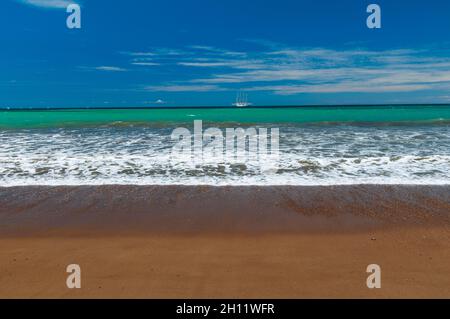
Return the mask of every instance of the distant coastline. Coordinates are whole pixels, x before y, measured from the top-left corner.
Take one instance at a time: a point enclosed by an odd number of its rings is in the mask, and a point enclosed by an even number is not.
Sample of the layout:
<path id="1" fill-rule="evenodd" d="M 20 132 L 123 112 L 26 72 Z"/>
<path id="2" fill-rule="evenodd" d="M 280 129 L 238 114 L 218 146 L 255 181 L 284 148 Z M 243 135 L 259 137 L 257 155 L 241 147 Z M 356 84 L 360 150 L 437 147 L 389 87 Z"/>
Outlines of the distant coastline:
<path id="1" fill-rule="evenodd" d="M 145 106 L 132 106 L 126 107 L 122 106 L 114 107 L 102 107 L 98 106 L 88 107 L 0 107 L 0 111 L 46 111 L 53 110 L 57 111 L 68 110 L 119 110 L 123 109 L 126 110 L 165 109 L 236 109 L 236 106 L 222 106 L 217 106 Z M 428 106 L 433 107 L 439 106 L 450 107 L 450 103 L 414 103 L 408 104 L 403 103 L 399 104 L 324 104 L 318 105 L 312 104 L 306 105 L 252 105 L 241 109 L 279 108 L 334 108 L 371 107 L 413 107 L 417 106 L 424 107 Z"/>

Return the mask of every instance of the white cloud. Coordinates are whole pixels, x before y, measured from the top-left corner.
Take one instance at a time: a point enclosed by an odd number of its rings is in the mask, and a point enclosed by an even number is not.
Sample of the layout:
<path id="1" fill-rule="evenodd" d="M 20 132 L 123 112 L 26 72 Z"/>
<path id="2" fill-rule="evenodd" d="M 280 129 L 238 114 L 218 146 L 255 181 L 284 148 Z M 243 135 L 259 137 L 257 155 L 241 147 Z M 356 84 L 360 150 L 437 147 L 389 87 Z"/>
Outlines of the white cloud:
<path id="1" fill-rule="evenodd" d="M 102 71 L 115 72 L 124 72 L 128 70 L 120 67 L 110 66 L 99 66 L 94 68 L 96 70 Z"/>
<path id="2" fill-rule="evenodd" d="M 160 65 L 160 63 L 150 62 L 133 62 L 130 64 L 140 66 L 156 66 Z"/>
<path id="3" fill-rule="evenodd" d="M 17 0 L 22 3 L 38 7 L 47 8 L 55 8 L 53 9 L 66 8 L 70 4 L 76 3 L 77 2 L 66 0 Z"/>
<path id="4" fill-rule="evenodd" d="M 236 60 L 216 59 L 202 60 L 198 58 L 194 58 L 193 60 L 187 61 L 178 62 L 177 64 L 182 66 L 193 67 L 198 67 L 202 68 L 207 67 L 222 67 L 238 69 L 247 69 L 249 70 L 254 69 L 258 69 L 264 67 L 264 60 Z"/>
<path id="5" fill-rule="evenodd" d="M 168 84 L 150 86 L 146 89 L 174 92 L 197 92 L 235 90 L 239 88 L 271 92 L 284 95 L 306 93 L 340 93 L 355 92 L 368 93 L 391 92 L 409 92 L 423 90 L 447 90 L 450 86 L 450 51 L 445 51 L 407 48 L 387 50 L 372 50 L 359 48 L 338 50 L 327 48 L 294 48 L 272 43 L 268 44 L 258 41 L 265 49 L 249 52 L 236 52 L 210 46 L 192 45 L 183 50 L 175 49 L 155 49 L 148 55 L 134 54 L 132 64 L 156 63 L 162 65 L 189 67 L 201 69 L 197 72 L 193 72 L 188 79 L 181 81 L 174 80 Z"/>
<path id="6" fill-rule="evenodd" d="M 216 91 L 220 91 L 224 90 L 224 89 L 214 85 L 185 85 L 167 84 L 169 85 L 153 86 L 148 86 L 144 88 L 145 90 L 149 91 L 170 92 L 203 92 Z"/>
<path id="7" fill-rule="evenodd" d="M 139 57 L 145 57 L 156 56 L 157 54 L 153 52 L 121 52 L 121 54 L 132 56 Z"/>
<path id="8" fill-rule="evenodd" d="M 281 95 L 290 95 L 304 93 L 372 93 L 395 92 L 410 92 L 429 89 L 430 85 L 421 84 L 401 85 L 381 85 L 377 86 L 370 83 L 364 83 L 353 81 L 332 84 L 312 85 L 291 85 L 269 86 L 265 86 L 246 88 L 247 91 L 272 91 L 276 94 Z"/>
<path id="9" fill-rule="evenodd" d="M 206 51 L 206 54 L 214 54 L 224 56 L 228 56 L 243 57 L 247 55 L 245 52 L 241 52 L 229 50 L 222 49 L 210 46 L 198 45 L 192 45 L 187 47 L 195 50 Z"/>
<path id="10" fill-rule="evenodd" d="M 230 66 L 230 64 L 226 62 L 178 62 L 177 64 L 182 66 L 195 67 L 225 67 Z"/>

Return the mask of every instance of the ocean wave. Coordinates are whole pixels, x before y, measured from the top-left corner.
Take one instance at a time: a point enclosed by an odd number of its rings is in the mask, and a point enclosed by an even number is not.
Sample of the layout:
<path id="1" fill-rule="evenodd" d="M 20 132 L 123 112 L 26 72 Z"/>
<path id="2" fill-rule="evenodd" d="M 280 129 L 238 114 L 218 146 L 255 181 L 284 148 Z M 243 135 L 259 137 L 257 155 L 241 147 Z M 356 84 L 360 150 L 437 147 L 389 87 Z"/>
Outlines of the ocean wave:
<path id="1" fill-rule="evenodd" d="M 193 156 L 189 156 L 183 160 L 174 161 L 171 151 L 174 144 L 170 137 L 172 130 L 166 127 L 124 127 L 120 125 L 113 127 L 101 127 L 76 129 L 4 130 L 0 133 L 0 186 L 33 185 L 92 185 L 115 184 L 168 185 L 180 184 L 193 185 L 325 185 L 352 184 L 450 184 L 450 127 L 444 126 L 402 127 L 383 127 L 325 126 L 301 127 L 285 125 L 280 127 L 280 148 L 275 170 L 262 170 L 261 154 L 253 154 L 238 162 L 219 160 L 204 151 L 202 161 L 192 162 Z"/>

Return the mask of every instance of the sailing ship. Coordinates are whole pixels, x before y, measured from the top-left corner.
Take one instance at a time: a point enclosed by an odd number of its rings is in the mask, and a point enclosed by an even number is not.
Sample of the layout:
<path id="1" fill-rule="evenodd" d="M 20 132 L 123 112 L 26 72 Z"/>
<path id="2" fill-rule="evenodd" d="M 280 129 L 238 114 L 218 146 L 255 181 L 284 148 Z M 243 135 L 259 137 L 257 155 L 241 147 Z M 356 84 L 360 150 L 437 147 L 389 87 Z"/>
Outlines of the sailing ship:
<path id="1" fill-rule="evenodd" d="M 248 102 L 248 95 L 242 92 L 238 92 L 237 96 L 236 97 L 236 102 L 232 104 L 234 105 L 232 106 L 241 107 L 246 107 L 251 105 L 252 104 Z"/>

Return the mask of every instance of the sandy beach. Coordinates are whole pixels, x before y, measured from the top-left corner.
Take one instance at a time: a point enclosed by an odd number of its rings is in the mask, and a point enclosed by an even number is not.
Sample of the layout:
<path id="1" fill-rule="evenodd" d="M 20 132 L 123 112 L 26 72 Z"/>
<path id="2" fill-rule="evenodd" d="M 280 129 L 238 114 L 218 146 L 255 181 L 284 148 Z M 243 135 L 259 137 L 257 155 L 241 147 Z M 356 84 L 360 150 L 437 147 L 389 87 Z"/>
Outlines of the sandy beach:
<path id="1" fill-rule="evenodd" d="M 37 186 L 0 188 L 0 298 L 28 297 L 37 298 L 127 297 L 158 298 L 316 298 L 341 297 L 370 298 L 379 297 L 450 298 L 450 186 L 407 186 L 355 185 L 351 186 L 240 186 L 230 187 L 194 186 Z M 78 263 L 82 270 L 82 289 L 69 290 L 66 286 L 66 265 Z M 375 263 L 382 268 L 382 289 L 366 288 L 366 266 Z"/>

